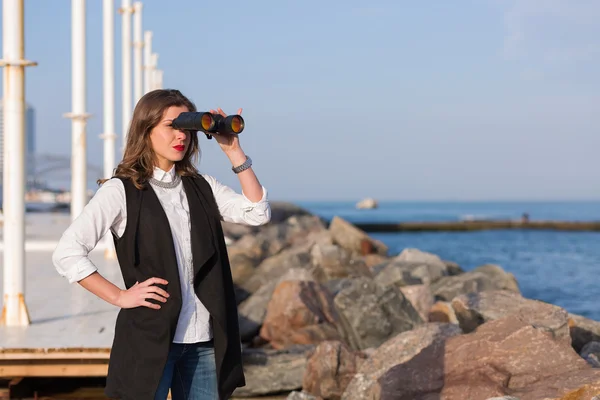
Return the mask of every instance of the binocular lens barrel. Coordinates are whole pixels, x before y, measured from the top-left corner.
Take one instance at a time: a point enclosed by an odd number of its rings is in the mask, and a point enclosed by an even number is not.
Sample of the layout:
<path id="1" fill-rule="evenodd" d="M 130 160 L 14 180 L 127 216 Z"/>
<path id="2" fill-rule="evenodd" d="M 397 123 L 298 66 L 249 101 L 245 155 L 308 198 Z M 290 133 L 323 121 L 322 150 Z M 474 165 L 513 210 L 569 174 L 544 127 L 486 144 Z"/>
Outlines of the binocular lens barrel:
<path id="1" fill-rule="evenodd" d="M 173 128 L 181 130 L 200 131 L 211 134 L 216 134 L 229 133 L 238 134 L 242 132 L 244 128 L 244 119 L 239 115 L 232 115 L 225 117 L 219 114 L 214 114 L 207 112 L 184 112 L 172 121 Z"/>

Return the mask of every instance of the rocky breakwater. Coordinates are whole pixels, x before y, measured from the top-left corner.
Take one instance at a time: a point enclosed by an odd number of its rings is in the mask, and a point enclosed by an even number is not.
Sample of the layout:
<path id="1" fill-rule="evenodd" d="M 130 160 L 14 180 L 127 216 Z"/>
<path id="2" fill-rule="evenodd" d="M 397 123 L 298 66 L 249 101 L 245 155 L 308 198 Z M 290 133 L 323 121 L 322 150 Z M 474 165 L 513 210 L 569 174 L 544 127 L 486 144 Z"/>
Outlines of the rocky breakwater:
<path id="1" fill-rule="evenodd" d="M 236 398 L 278 395 L 290 399 L 369 399 L 428 400 L 503 399 L 540 400 L 544 399 L 589 400 L 600 394 L 600 323 L 568 312 L 558 306 L 522 297 L 516 278 L 498 265 L 484 265 L 466 272 L 455 263 L 416 249 L 405 249 L 399 254 L 390 254 L 387 247 L 342 219 L 334 218 L 329 225 L 319 218 L 292 206 L 274 205 L 274 218 L 270 224 L 256 229 L 224 224 L 226 234 L 232 241 L 229 250 L 237 296 L 247 385 L 233 393 Z"/>

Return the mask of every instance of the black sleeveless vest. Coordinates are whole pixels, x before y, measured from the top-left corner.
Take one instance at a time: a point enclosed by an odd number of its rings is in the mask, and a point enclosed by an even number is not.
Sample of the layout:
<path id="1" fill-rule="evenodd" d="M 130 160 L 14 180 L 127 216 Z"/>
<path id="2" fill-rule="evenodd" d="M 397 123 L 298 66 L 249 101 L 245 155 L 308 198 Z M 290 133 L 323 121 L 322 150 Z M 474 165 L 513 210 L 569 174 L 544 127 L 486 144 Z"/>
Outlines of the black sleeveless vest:
<path id="1" fill-rule="evenodd" d="M 152 277 L 159 277 L 169 281 L 166 286 L 161 285 L 170 295 L 166 303 L 161 303 L 161 310 L 140 307 L 120 310 L 116 321 L 114 341 L 111 351 L 105 394 L 111 398 L 127 400 L 153 400 L 167 359 L 169 349 L 173 339 L 182 303 L 177 263 L 172 234 L 167 217 L 152 187 L 138 190 L 129 179 L 120 179 L 124 183 L 127 206 L 127 225 L 121 238 L 114 237 L 115 248 L 126 288 Z M 211 316 L 218 383 L 220 399 L 228 399 L 236 388 L 245 385 L 242 363 L 237 308 L 227 251 L 217 205 L 210 186 L 206 180 L 200 177 L 181 177 L 189 204 L 191 225 L 191 241 L 193 260 L 195 293 L 208 310 Z"/>

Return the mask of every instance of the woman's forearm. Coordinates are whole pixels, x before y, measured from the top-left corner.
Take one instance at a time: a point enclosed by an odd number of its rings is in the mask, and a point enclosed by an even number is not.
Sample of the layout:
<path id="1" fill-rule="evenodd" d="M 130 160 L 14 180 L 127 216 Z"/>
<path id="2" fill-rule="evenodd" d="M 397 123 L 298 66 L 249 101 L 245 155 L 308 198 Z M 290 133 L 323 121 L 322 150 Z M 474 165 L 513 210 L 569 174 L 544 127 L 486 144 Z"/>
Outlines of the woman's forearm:
<path id="1" fill-rule="evenodd" d="M 81 285 L 81 286 L 95 295 L 113 305 L 119 306 L 119 301 L 122 290 L 99 274 L 98 272 L 95 272 L 90 275 L 77 282 Z"/>
<path id="2" fill-rule="evenodd" d="M 249 200 L 253 202 L 257 202 L 261 200 L 263 196 L 263 190 L 261 185 L 252 168 L 251 167 L 237 174 L 241 185 L 242 191 Z M 246 156 L 244 152 L 240 147 L 226 153 L 230 161 L 234 167 L 241 165 L 246 161 Z"/>

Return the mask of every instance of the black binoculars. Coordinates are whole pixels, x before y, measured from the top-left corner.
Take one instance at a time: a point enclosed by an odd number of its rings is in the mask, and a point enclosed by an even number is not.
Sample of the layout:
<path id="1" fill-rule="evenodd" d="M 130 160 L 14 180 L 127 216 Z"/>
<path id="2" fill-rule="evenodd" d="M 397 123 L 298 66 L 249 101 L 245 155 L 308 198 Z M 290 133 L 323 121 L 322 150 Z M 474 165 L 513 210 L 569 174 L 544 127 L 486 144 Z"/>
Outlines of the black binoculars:
<path id="1" fill-rule="evenodd" d="M 212 135 L 219 134 L 238 134 L 242 132 L 244 128 L 244 119 L 239 115 L 230 115 L 226 117 L 219 114 L 213 114 L 209 112 L 181 112 L 179 116 L 172 121 L 172 127 L 179 130 L 196 131 L 201 131 L 205 133 L 208 139 L 212 139 Z"/>

